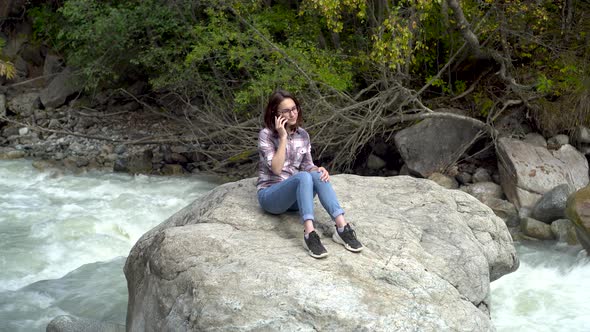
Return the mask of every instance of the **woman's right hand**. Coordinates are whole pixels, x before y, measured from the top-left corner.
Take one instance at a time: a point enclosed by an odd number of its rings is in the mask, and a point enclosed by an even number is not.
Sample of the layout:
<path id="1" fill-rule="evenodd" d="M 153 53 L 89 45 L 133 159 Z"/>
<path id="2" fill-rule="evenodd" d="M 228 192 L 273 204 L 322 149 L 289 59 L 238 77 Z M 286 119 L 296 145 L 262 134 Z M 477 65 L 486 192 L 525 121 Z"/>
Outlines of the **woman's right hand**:
<path id="1" fill-rule="evenodd" d="M 286 139 L 287 137 L 287 132 L 285 128 L 286 127 L 287 119 L 281 116 L 275 116 L 275 128 L 278 133 L 280 139 Z"/>

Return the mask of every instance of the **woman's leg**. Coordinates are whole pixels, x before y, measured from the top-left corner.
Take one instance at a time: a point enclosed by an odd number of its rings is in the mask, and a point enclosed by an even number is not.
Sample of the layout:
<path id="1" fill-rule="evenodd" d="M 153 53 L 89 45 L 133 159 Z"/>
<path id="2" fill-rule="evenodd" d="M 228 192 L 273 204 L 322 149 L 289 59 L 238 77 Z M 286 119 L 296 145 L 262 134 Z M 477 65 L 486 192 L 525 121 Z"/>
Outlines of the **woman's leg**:
<path id="1" fill-rule="evenodd" d="M 258 197 L 261 207 L 266 211 L 275 214 L 279 214 L 293 208 L 295 203 L 298 206 L 304 228 L 303 244 L 313 258 L 322 258 L 327 256 L 327 252 L 318 235 L 314 230 L 313 222 L 314 218 L 313 209 L 313 204 L 314 192 L 312 176 L 306 172 L 301 172 L 280 183 L 273 185 L 258 192 Z"/>
<path id="2" fill-rule="evenodd" d="M 285 212 L 289 209 L 296 203 L 299 209 L 302 223 L 314 220 L 313 202 L 314 192 L 313 180 L 310 174 L 306 172 L 302 172 L 296 174 L 285 180 L 270 187 L 263 189 L 258 192 L 258 199 L 261 207 L 266 211 L 273 214 L 280 214 Z"/>
<path id="3" fill-rule="evenodd" d="M 346 223 L 344 219 L 344 211 L 341 207 L 337 199 L 336 194 L 330 182 L 323 182 L 320 178 L 320 172 L 310 172 L 311 176 L 313 180 L 313 185 L 314 191 L 318 196 L 322 205 L 331 217 L 336 223 L 338 227 L 344 227 Z"/>
<path id="4" fill-rule="evenodd" d="M 363 246 L 356 237 L 356 233 L 344 219 L 344 211 L 340 206 L 333 188 L 330 183 L 321 181 L 319 172 L 312 172 L 314 190 L 318 195 L 322 205 L 332 218 L 336 224 L 336 230 L 333 234 L 332 238 L 336 242 L 343 245 L 348 250 L 354 252 L 359 252 L 363 250 Z"/>

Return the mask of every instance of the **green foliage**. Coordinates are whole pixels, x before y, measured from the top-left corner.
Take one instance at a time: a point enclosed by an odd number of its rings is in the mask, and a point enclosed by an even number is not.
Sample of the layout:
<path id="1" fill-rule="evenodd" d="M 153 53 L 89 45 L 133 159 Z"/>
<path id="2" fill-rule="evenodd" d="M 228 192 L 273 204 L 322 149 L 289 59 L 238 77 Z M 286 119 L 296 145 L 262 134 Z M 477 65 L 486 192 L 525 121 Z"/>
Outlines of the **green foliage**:
<path id="1" fill-rule="evenodd" d="M 2 57 L 2 50 L 5 46 L 5 40 L 1 38 L 0 39 L 0 77 L 6 77 L 7 79 L 11 79 L 15 77 L 16 75 L 16 70 L 13 63 Z"/>
<path id="2" fill-rule="evenodd" d="M 59 44 L 57 37 L 59 33 L 60 29 L 64 22 L 62 16 L 54 11 L 50 5 L 45 4 L 38 7 L 34 7 L 28 10 L 27 14 L 28 14 L 32 21 L 33 33 L 33 39 L 36 41 L 44 41 L 50 46 L 59 50 L 64 46 Z"/>
<path id="3" fill-rule="evenodd" d="M 551 93 L 553 90 L 554 86 L 554 82 L 550 79 L 547 78 L 545 74 L 540 74 L 537 81 L 536 86 L 537 91 L 547 94 Z"/>
<path id="4" fill-rule="evenodd" d="M 473 96 L 476 106 L 476 114 L 481 117 L 487 117 L 494 106 L 494 102 L 486 95 L 484 93 L 478 92 L 473 95 Z"/>
<path id="5" fill-rule="evenodd" d="M 465 41 L 453 13 L 443 0 L 379 0 L 309 0 L 297 1 L 228 0 L 224 1 L 156 0 L 65 0 L 57 12 L 47 5 L 30 10 L 36 38 L 47 41 L 66 55 L 67 63 L 82 70 L 88 90 L 103 86 L 118 86 L 139 78 L 148 80 L 154 89 L 174 92 L 223 109 L 230 109 L 242 114 L 257 113 L 261 102 L 277 87 L 304 93 L 313 86 L 325 91 L 344 91 L 353 95 L 378 80 L 383 80 L 381 87 L 391 86 L 387 80 L 398 80 L 411 89 L 420 88 L 440 71 Z M 493 49 L 509 60 L 513 68 L 507 68 L 518 82 L 536 83 L 536 92 L 553 97 L 570 96 L 584 87 L 590 53 L 587 35 L 588 27 L 572 25 L 572 31 L 564 30 L 563 20 L 566 1 L 543 1 L 525 0 L 495 1 L 464 0 L 459 3 L 482 47 Z M 486 68 L 480 68 L 465 49 L 424 95 L 433 94 L 444 97 L 463 93 Z M 476 89 L 471 99 L 484 117 L 489 111 L 500 90 L 510 91 L 498 83 L 498 75 L 489 75 L 481 81 L 495 86 L 491 89 Z M 576 2 L 574 22 L 589 22 L 589 10 Z M 451 71 L 467 67 L 463 76 Z"/>
<path id="6" fill-rule="evenodd" d="M 338 90 L 348 90 L 354 85 L 353 61 L 334 50 L 320 47 L 317 42 L 322 27 L 309 16 L 299 16 L 296 11 L 282 5 L 262 6 L 259 1 L 244 2 L 240 1 L 220 3 L 215 1 L 195 2 L 187 0 L 172 3 L 161 0 L 132 1 L 67 0 L 55 14 L 46 7 L 37 7 L 32 12 L 37 36 L 56 40 L 53 44 L 62 46 L 68 63 L 82 70 L 87 90 L 105 86 L 117 86 L 132 77 L 148 79 L 155 89 L 164 89 L 202 98 L 240 110 L 247 110 L 274 89 L 280 87 L 296 91 L 306 90 L 312 80 Z M 64 22 L 58 31 L 42 27 L 54 27 L 57 21 Z"/>

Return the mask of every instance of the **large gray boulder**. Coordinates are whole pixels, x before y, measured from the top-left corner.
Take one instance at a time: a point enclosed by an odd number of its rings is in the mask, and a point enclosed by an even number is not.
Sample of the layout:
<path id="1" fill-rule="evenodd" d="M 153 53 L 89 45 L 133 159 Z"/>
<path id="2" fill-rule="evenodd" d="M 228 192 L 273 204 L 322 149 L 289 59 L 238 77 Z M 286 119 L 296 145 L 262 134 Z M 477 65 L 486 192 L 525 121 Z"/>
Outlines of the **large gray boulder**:
<path id="1" fill-rule="evenodd" d="M 453 163 L 471 146 L 479 131 L 473 124 L 467 121 L 455 119 L 426 119 L 415 125 L 400 131 L 395 136 L 395 144 L 410 172 L 421 176 L 427 178 L 434 172 L 444 173 L 447 167 Z"/>
<path id="2" fill-rule="evenodd" d="M 508 199 L 519 208 L 525 208 L 532 209 L 540 198 L 546 193 L 557 186 L 564 184 L 568 184 L 577 190 L 587 185 L 589 181 L 588 162 L 584 155 L 568 144 L 564 145 L 558 150 L 548 150 L 543 147 L 535 146 L 512 138 L 500 138 L 497 145 L 498 165 L 503 190 Z"/>
<path id="3" fill-rule="evenodd" d="M 51 81 L 47 87 L 42 90 L 40 95 L 42 104 L 46 107 L 56 108 L 64 104 L 69 96 L 81 91 L 81 87 L 76 85 L 73 72 L 68 68 L 60 73 Z"/>
<path id="4" fill-rule="evenodd" d="M 339 175 L 331 177 L 348 220 L 355 224 L 358 237 L 367 248 L 360 254 L 351 253 L 328 239 L 334 228 L 330 219 L 316 201 L 317 227 L 330 254 L 325 260 L 313 260 L 302 248 L 302 229 L 297 213 L 276 216 L 265 213 L 258 207 L 254 178 L 220 186 L 143 235 L 130 252 L 124 268 L 129 290 L 127 317 L 127 331 L 455 331 L 494 331 L 489 312 L 490 282 L 517 269 L 518 261 L 512 241 L 504 222 L 487 207 L 464 192 L 444 189 L 431 181 L 403 176 L 385 178 Z"/>
<path id="5" fill-rule="evenodd" d="M 39 93 L 34 91 L 32 92 L 28 92 L 16 95 L 8 100 L 6 105 L 8 110 L 16 114 L 20 117 L 26 117 L 30 116 L 38 105 Z"/>

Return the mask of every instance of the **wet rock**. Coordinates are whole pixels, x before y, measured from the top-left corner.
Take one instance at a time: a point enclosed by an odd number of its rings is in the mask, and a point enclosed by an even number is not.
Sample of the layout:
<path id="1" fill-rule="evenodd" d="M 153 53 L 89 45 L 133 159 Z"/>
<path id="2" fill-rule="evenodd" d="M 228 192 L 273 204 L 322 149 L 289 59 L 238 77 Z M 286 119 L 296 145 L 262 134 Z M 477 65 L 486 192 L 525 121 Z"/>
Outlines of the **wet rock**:
<path id="1" fill-rule="evenodd" d="M 565 183 L 556 187 L 544 194 L 534 207 L 532 211 L 532 217 L 538 220 L 549 224 L 553 221 L 558 219 L 565 218 L 566 203 L 569 196 L 575 190 Z"/>
<path id="2" fill-rule="evenodd" d="M 145 150 L 145 151 L 128 156 L 127 157 L 121 156 L 115 161 L 114 168 L 114 172 L 126 172 L 132 174 L 150 174 L 152 171 L 152 150 Z"/>
<path id="3" fill-rule="evenodd" d="M 576 230 L 577 239 L 585 250 L 587 254 L 590 255 L 590 186 L 587 186 L 571 194 L 567 201 L 566 208 L 566 214 L 569 220 L 573 223 Z"/>
<path id="4" fill-rule="evenodd" d="M 575 228 L 571 221 L 567 219 L 559 219 L 551 222 L 551 229 L 553 233 L 555 238 L 560 242 L 564 242 L 570 245 L 575 245 L 579 244 L 576 234 Z"/>
<path id="5" fill-rule="evenodd" d="M 526 235 L 536 239 L 545 240 L 553 240 L 554 236 L 550 225 L 547 224 L 532 218 L 528 217 L 529 218 L 524 218 L 520 220 L 521 227 L 521 231 Z"/>
<path id="6" fill-rule="evenodd" d="M 5 159 L 3 160 L 18 159 L 23 158 L 27 155 L 24 151 L 20 150 L 4 149 L 0 149 L 0 160 Z"/>
<path id="7" fill-rule="evenodd" d="M 163 176 L 164 175 L 180 175 L 184 174 L 184 170 L 182 166 L 177 164 L 165 164 L 162 168 L 161 172 Z"/>

